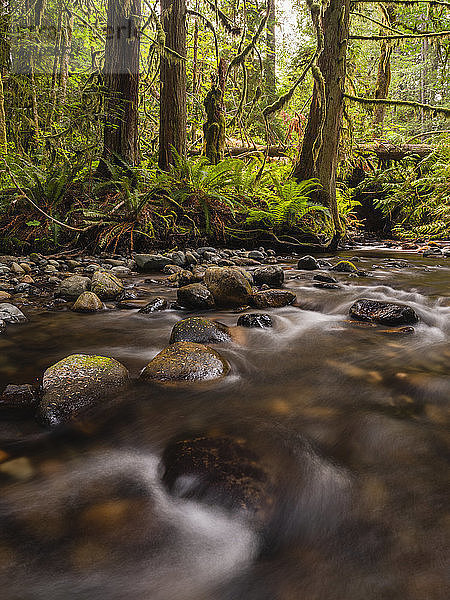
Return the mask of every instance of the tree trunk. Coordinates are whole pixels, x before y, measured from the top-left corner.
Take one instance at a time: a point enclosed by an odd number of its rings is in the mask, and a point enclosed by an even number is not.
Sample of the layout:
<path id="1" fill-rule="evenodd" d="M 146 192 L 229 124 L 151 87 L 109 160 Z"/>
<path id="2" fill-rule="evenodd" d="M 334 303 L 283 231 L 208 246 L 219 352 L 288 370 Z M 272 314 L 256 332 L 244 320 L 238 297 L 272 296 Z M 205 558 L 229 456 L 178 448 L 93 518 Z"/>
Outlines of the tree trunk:
<path id="1" fill-rule="evenodd" d="M 161 20 L 166 37 L 165 42 L 166 47 L 176 52 L 182 58 L 162 56 L 160 68 L 160 115 L 159 138 L 159 167 L 163 170 L 168 170 L 173 161 L 172 147 L 181 157 L 186 154 L 186 131 L 187 127 L 186 106 L 186 9 L 185 0 L 161 0 Z"/>
<path id="2" fill-rule="evenodd" d="M 103 154 L 96 173 L 103 177 L 110 176 L 110 171 L 107 162 L 122 162 L 133 167 L 139 163 L 138 110 L 139 65 L 140 51 L 140 28 L 141 0 L 108 0 L 104 72 L 105 85 L 107 90 L 105 97 L 105 117 Z"/>
<path id="3" fill-rule="evenodd" d="M 344 104 L 343 95 L 346 67 L 346 51 L 349 32 L 349 14 L 350 0 L 330 0 L 321 20 L 324 39 L 324 48 L 318 60 L 318 65 L 323 77 L 325 89 L 325 96 L 322 100 L 319 84 L 315 80 L 309 115 L 300 158 L 292 174 L 298 181 L 317 177 L 322 186 L 318 199 L 331 210 L 336 235 L 340 235 L 341 229 L 336 200 L 336 171 L 338 159 L 338 150 Z"/>
<path id="4" fill-rule="evenodd" d="M 374 95 L 376 99 L 383 99 L 387 98 L 391 79 L 391 65 L 390 61 L 392 50 L 391 42 L 388 40 L 382 40 L 380 48 L 380 56 L 378 66 L 377 78 Z M 376 129 L 376 136 L 382 135 L 386 105 L 378 104 L 374 106 L 373 119 L 373 124 Z M 396 18 L 395 7 L 387 4 L 385 17 L 389 26 L 395 24 Z M 379 34 L 382 35 L 385 33 L 382 29 Z"/>
<path id="5" fill-rule="evenodd" d="M 277 97 L 276 82 L 276 35 L 275 31 L 276 23 L 276 0 L 268 0 L 268 15 L 266 37 L 266 54 L 264 62 L 264 89 L 267 103 L 272 104 Z"/>
<path id="6" fill-rule="evenodd" d="M 212 164 L 216 164 L 224 159 L 225 141 L 226 125 L 224 113 L 224 105 L 223 101 L 225 86 L 225 80 L 226 70 L 225 61 L 221 58 L 219 64 L 218 80 L 217 84 L 213 85 L 205 98 L 204 103 L 207 119 L 203 126 L 205 154 Z"/>
<path id="7" fill-rule="evenodd" d="M 6 155 L 7 149 L 7 142 L 6 123 L 4 103 L 3 80 L 1 70 L 0 71 L 0 153 L 5 153 Z"/>
<path id="8" fill-rule="evenodd" d="M 70 52 L 71 54 L 74 17 L 72 12 L 68 11 L 66 13 L 66 22 L 62 34 L 61 61 L 59 95 L 59 103 L 60 105 L 64 104 L 66 96 L 69 70 Z"/>

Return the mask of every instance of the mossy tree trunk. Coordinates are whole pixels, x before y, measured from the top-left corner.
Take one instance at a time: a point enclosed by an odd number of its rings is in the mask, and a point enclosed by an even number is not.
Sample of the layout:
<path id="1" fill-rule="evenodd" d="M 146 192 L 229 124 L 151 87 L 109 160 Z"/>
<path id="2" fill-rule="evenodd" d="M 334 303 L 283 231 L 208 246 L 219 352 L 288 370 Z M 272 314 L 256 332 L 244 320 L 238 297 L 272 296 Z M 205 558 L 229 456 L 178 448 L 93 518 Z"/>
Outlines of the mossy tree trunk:
<path id="1" fill-rule="evenodd" d="M 140 28 L 141 0 L 108 0 L 107 25 L 105 51 L 105 61 L 103 73 L 106 90 L 105 97 L 105 120 L 103 142 L 103 153 L 96 173 L 102 177 L 108 177 L 110 173 L 107 163 L 121 161 L 128 165 L 134 166 L 139 163 L 138 108 L 139 67 L 140 49 Z"/>
<path id="2" fill-rule="evenodd" d="M 337 238 L 341 232 L 341 228 L 336 199 L 336 172 L 338 160 L 338 152 L 344 105 L 343 97 L 346 68 L 346 52 L 349 33 L 349 18 L 350 0 L 331 0 L 320 19 L 323 36 L 323 49 L 317 63 L 320 72 L 315 79 L 311 104 L 300 157 L 292 175 L 298 180 L 318 178 L 322 187 L 319 193 L 319 200 L 330 209 Z M 317 78 L 321 79 L 321 86 Z"/>
<path id="3" fill-rule="evenodd" d="M 4 102 L 3 79 L 2 74 L 0 69 L 0 153 L 5 153 L 6 155 L 7 149 L 7 141 L 6 122 Z"/>
<path id="4" fill-rule="evenodd" d="M 276 35 L 275 31 L 276 25 L 276 0 L 268 0 L 268 18 L 266 28 L 266 53 L 263 65 L 264 71 L 264 89 L 267 102 L 269 104 L 273 103 L 277 98 L 276 79 Z"/>
<path id="5" fill-rule="evenodd" d="M 168 170 L 173 163 L 173 156 L 172 147 L 181 156 L 185 156 L 186 150 L 187 124 L 186 107 L 186 8 L 185 0 L 161 0 L 161 18 L 165 36 L 165 46 L 177 53 L 180 58 L 170 57 L 166 53 L 161 57 L 160 74 L 160 114 L 159 137 L 159 152 L 158 165 L 163 170 Z"/>
<path id="6" fill-rule="evenodd" d="M 226 124 L 224 112 L 224 104 L 223 100 L 225 85 L 225 76 L 226 68 L 224 59 L 220 59 L 217 81 L 205 97 L 204 103 L 207 119 L 203 126 L 204 140 L 204 153 L 213 165 L 224 159 L 225 144 Z"/>
<path id="7" fill-rule="evenodd" d="M 391 80 L 391 61 L 392 45 L 389 40 L 382 40 L 380 47 L 380 55 L 378 65 L 377 78 L 374 95 L 376 99 L 384 99 L 388 97 L 389 88 Z M 374 134 L 378 135 L 382 134 L 386 105 L 379 104 L 374 106 L 373 119 L 373 123 L 376 129 Z M 394 25 L 396 18 L 395 9 L 393 5 L 387 5 L 385 8 L 385 18 L 389 26 Z M 379 35 L 383 35 L 384 32 L 381 30 Z"/>

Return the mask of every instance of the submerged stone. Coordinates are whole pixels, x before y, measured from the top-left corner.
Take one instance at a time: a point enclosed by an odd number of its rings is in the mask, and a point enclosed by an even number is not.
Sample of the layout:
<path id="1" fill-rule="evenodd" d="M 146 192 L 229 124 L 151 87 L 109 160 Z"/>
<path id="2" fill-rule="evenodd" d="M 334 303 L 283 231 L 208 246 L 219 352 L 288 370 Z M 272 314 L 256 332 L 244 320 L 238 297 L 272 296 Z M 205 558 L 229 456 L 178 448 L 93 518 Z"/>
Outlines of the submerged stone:
<path id="1" fill-rule="evenodd" d="M 160 311 L 166 310 L 170 307 L 168 300 L 162 297 L 156 297 L 150 302 L 138 310 L 138 313 L 144 314 L 148 314 Z"/>
<path id="2" fill-rule="evenodd" d="M 214 380 L 222 377 L 229 371 L 229 366 L 226 360 L 217 352 L 211 348 L 201 344 L 188 342 L 176 342 L 167 347 L 154 357 L 142 371 L 140 376 L 144 379 L 165 382 L 189 381 L 193 382 Z"/>
<path id="3" fill-rule="evenodd" d="M 170 493 L 178 497 L 197 500 L 212 505 L 218 505 L 231 510 L 250 512 L 263 519 L 271 504 L 271 500 L 268 493 L 269 477 L 262 466 L 260 458 L 243 441 L 225 437 L 194 437 L 173 442 L 165 449 L 162 460 L 164 470 L 162 480 Z"/>

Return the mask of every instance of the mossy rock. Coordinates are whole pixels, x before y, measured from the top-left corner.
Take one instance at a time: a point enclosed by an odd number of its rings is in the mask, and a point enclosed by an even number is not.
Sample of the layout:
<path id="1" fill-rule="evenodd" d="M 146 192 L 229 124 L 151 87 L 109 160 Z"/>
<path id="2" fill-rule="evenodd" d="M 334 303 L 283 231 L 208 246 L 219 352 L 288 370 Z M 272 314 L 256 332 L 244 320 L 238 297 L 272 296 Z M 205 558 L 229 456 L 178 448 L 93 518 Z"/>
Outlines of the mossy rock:
<path id="1" fill-rule="evenodd" d="M 94 273 L 91 284 L 91 291 L 95 293 L 102 300 L 116 300 L 124 290 L 124 286 L 118 278 L 107 272 L 98 271 Z"/>
<path id="2" fill-rule="evenodd" d="M 177 342 L 191 342 L 204 344 L 213 343 L 218 343 L 231 341 L 231 337 L 228 327 L 221 323 L 197 316 L 198 317 L 191 317 L 178 321 L 173 327 L 170 339 L 170 344 Z"/>
<path id="3" fill-rule="evenodd" d="M 342 260 L 337 263 L 331 270 L 338 272 L 349 273 L 357 273 L 358 271 L 357 267 L 351 262 L 350 261 Z"/>
<path id="4" fill-rule="evenodd" d="M 229 366 L 226 360 L 215 350 L 202 344 L 187 342 L 176 342 L 165 348 L 151 360 L 141 373 L 142 379 L 163 382 L 177 382 L 188 381 L 192 382 L 209 381 L 221 378 L 228 372 Z"/>
<path id="5" fill-rule="evenodd" d="M 125 366 L 113 358 L 94 355 L 74 354 L 65 358 L 48 368 L 44 373 L 42 383 L 43 397 L 39 405 L 38 417 L 41 422 L 50 427 L 54 427 L 68 422 L 81 415 L 96 404 L 106 399 L 113 393 L 121 389 L 128 381 L 129 374 Z"/>
<path id="6" fill-rule="evenodd" d="M 103 310 L 104 306 L 101 300 L 95 293 L 86 291 L 82 293 L 77 299 L 71 309 L 73 312 L 86 313 L 92 313 L 97 312 Z"/>
<path id="7" fill-rule="evenodd" d="M 238 268 L 230 267 L 211 267 L 206 270 L 204 280 L 205 284 L 211 292 L 218 306 L 231 307 L 241 306 L 247 304 L 252 293 L 252 289 L 249 279 Z"/>
<path id="8" fill-rule="evenodd" d="M 59 286 L 55 294 L 57 296 L 67 299 L 71 299 L 75 300 L 84 292 L 90 290 L 91 286 L 91 280 L 87 277 L 82 276 L 78 275 L 72 275 L 62 281 Z"/>

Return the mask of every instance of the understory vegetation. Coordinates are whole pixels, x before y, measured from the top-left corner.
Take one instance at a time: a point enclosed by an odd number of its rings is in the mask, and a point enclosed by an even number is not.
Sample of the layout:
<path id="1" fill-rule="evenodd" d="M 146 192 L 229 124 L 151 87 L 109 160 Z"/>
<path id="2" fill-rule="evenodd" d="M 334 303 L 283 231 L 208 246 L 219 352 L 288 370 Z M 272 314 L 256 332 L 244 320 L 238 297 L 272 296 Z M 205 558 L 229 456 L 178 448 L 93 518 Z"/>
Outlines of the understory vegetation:
<path id="1" fill-rule="evenodd" d="M 366 225 L 363 206 L 369 200 L 389 225 L 374 232 L 407 240 L 448 238 L 450 234 L 450 140 L 448 97 L 450 86 L 450 5 L 446 2 L 402 2 L 378 3 L 337 0 L 315 4 L 266 0 L 195 0 L 162 0 L 154 5 L 138 0 L 77 0 L 72 8 L 62 0 L 30 3 L 20 0 L 16 5 L 0 2 L 0 252 L 56 251 L 75 244 L 93 251 L 135 250 L 150 247 L 174 247 L 203 242 L 250 245 L 266 242 L 290 249 L 303 243 L 327 244 L 330 240 L 362 233 Z M 116 29 L 128 35 L 107 35 Z"/>

